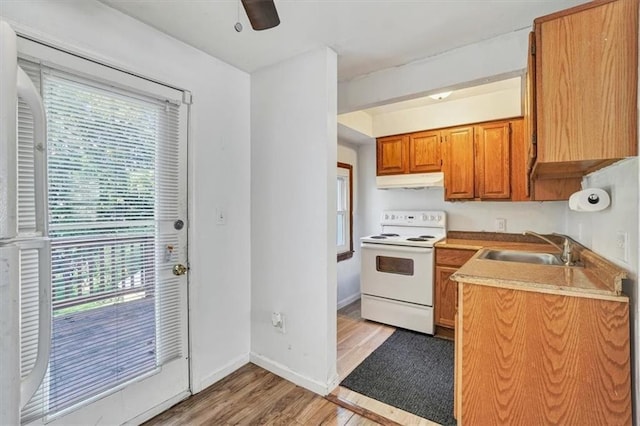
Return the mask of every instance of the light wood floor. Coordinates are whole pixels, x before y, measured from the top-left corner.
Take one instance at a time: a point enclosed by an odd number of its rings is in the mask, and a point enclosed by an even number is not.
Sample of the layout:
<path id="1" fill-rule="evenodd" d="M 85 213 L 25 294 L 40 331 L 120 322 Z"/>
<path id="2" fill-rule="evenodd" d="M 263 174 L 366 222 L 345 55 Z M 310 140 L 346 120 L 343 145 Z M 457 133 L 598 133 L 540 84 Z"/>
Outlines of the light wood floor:
<path id="1" fill-rule="evenodd" d="M 360 299 L 338 311 L 337 324 L 337 369 L 341 381 L 361 363 L 395 331 L 394 327 L 364 320 L 360 316 Z M 397 424 L 417 426 L 432 426 L 438 424 L 428 420 L 360 394 L 340 386 L 329 395 L 330 399 L 366 410 L 368 414 L 372 413 Z"/>
<path id="2" fill-rule="evenodd" d="M 191 397 L 149 421 L 145 425 L 256 425 L 260 424 L 277 425 L 332 425 L 341 426 L 370 425 L 435 425 L 435 423 L 340 387 L 325 398 L 285 380 L 253 364 L 248 364 L 205 390 Z M 392 327 L 363 320 L 360 317 L 360 302 L 359 300 L 338 311 L 337 369 L 341 381 L 396 330 Z"/>

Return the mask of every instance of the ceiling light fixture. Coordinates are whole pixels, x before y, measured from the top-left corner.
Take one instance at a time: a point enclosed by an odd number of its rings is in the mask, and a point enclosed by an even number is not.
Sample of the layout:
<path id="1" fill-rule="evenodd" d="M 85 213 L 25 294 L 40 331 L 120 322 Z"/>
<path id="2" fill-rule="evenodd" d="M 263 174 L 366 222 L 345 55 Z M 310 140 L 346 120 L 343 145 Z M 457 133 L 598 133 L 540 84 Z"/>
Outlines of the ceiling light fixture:
<path id="1" fill-rule="evenodd" d="M 446 98 L 450 95 L 451 95 L 452 91 L 446 91 L 448 92 L 436 93 L 438 94 L 429 95 L 429 97 L 435 100 L 442 100 Z"/>

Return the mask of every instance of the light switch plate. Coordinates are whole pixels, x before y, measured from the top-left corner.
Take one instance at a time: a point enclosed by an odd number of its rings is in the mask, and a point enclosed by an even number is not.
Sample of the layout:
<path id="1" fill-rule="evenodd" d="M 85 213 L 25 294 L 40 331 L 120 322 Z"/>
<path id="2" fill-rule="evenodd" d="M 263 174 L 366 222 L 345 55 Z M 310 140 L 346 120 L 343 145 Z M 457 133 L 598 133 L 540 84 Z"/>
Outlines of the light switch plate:
<path id="1" fill-rule="evenodd" d="M 496 218 L 495 223 L 496 232 L 506 232 L 506 219 L 504 218 Z"/>
<path id="2" fill-rule="evenodd" d="M 628 233 L 624 231 L 616 231 L 615 248 L 615 255 L 618 259 L 623 261 L 627 263 L 629 262 L 629 240 L 628 242 L 629 237 Z"/>

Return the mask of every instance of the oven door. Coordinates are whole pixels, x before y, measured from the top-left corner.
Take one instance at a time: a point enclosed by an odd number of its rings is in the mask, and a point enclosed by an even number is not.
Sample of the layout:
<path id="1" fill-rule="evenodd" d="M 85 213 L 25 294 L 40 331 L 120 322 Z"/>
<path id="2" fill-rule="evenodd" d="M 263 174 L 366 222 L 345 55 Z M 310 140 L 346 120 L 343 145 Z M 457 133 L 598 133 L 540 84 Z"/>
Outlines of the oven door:
<path id="1" fill-rule="evenodd" d="M 365 294 L 429 306 L 433 306 L 433 248 L 361 243 L 361 292 Z"/>

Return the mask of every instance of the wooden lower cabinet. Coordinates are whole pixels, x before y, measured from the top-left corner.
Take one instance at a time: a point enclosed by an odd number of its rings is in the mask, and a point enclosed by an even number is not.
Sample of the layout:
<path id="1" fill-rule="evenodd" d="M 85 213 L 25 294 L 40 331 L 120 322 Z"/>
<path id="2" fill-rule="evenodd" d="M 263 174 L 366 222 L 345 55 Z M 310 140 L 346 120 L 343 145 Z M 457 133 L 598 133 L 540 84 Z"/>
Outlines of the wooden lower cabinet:
<path id="1" fill-rule="evenodd" d="M 564 294 L 550 294 L 467 283 L 459 283 L 455 357 L 455 408 L 458 425 L 523 424 L 542 425 L 631 425 L 631 390 L 628 298 L 608 296 L 602 298 L 580 297 Z"/>
<path id="2" fill-rule="evenodd" d="M 435 296 L 434 305 L 435 324 L 437 328 L 454 329 L 455 325 L 457 283 L 449 278 L 454 273 L 476 253 L 476 250 L 445 248 L 436 247 L 436 259 L 434 289 Z"/>
<path id="3" fill-rule="evenodd" d="M 435 294 L 436 302 L 434 305 L 435 320 L 435 324 L 442 327 L 455 328 L 455 322 L 454 320 L 456 308 L 456 288 L 457 282 L 450 280 L 450 276 L 457 271 L 457 268 L 444 266 L 436 266 Z"/>

